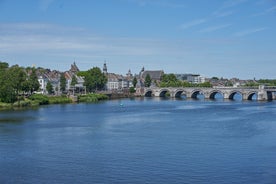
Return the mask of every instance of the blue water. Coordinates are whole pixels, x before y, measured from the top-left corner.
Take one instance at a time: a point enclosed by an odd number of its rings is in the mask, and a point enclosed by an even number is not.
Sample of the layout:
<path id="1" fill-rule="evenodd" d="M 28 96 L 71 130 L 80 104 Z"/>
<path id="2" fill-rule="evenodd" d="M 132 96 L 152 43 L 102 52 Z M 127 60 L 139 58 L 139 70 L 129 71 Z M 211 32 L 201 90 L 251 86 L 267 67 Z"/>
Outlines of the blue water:
<path id="1" fill-rule="evenodd" d="M 146 99 L 120 100 L 108 101 L 97 104 L 77 104 L 44 106 L 36 110 L 8 111 L 0 111 L 0 184 L 12 183 L 117 183 L 211 183 L 227 184 L 238 183 L 276 183 L 276 102 L 252 102 L 231 101 L 177 100 L 153 98 L 144 98 Z"/>

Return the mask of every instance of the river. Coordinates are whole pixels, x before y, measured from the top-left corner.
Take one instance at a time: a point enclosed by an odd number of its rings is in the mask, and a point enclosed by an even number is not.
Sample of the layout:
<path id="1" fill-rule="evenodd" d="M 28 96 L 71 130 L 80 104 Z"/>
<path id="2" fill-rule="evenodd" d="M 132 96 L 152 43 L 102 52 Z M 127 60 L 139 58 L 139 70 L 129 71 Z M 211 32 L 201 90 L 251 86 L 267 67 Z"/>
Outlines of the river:
<path id="1" fill-rule="evenodd" d="M 9 111 L 0 112 L 0 184 L 12 183 L 29 184 L 44 183 L 151 183 L 155 184 L 164 183 L 198 183 L 202 184 L 263 183 L 276 183 L 276 102 L 239 101 L 207 100 L 177 100 L 157 98 L 128 99 L 107 101 L 95 104 L 75 104 L 43 106 L 35 110 Z"/>

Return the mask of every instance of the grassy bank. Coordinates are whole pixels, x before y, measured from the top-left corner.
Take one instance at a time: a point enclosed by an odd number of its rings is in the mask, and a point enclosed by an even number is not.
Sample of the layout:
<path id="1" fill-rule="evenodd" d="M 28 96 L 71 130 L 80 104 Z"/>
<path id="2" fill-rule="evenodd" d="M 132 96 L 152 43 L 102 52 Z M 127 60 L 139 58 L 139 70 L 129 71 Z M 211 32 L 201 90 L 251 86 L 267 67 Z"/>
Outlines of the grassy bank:
<path id="1" fill-rule="evenodd" d="M 59 96 L 48 96 L 40 94 L 34 94 L 30 96 L 31 97 L 21 99 L 21 100 L 14 103 L 6 103 L 0 102 L 0 110 L 5 110 L 23 108 L 28 108 L 37 107 L 41 105 L 56 104 L 64 104 L 73 103 L 73 100 L 65 95 Z M 103 94 L 89 94 L 85 95 L 79 95 L 77 99 L 79 100 L 76 102 L 87 102 L 85 103 L 93 102 L 97 102 L 103 100 L 107 100 L 108 98 L 109 97 Z"/>
<path id="2" fill-rule="evenodd" d="M 78 102 L 97 102 L 103 100 L 107 100 L 108 98 L 109 97 L 103 94 L 85 94 L 87 95 L 82 95 L 78 96 Z"/>

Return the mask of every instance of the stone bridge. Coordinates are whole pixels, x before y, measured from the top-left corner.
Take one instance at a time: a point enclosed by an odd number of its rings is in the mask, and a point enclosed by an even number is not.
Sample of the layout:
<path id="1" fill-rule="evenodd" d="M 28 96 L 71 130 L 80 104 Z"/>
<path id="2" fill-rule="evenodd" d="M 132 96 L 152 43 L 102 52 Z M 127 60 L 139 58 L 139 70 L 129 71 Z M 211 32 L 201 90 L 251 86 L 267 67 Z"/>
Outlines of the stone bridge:
<path id="1" fill-rule="evenodd" d="M 241 95 L 243 100 L 252 100 L 253 96 L 256 95 L 256 100 L 262 101 L 267 100 L 275 100 L 276 98 L 275 91 L 276 93 L 276 87 L 270 87 L 260 86 L 258 87 L 215 87 L 211 88 L 195 87 L 184 87 L 186 88 L 179 87 L 157 88 L 156 87 L 152 88 L 146 88 L 140 89 L 141 96 L 142 95 L 148 97 L 152 96 L 161 97 L 168 95 L 171 97 L 180 97 L 184 95 L 188 98 L 196 98 L 199 94 L 204 96 L 204 98 L 208 99 L 215 99 L 216 94 L 218 94 L 218 93 L 222 95 L 224 99 L 233 99 L 236 93 Z"/>

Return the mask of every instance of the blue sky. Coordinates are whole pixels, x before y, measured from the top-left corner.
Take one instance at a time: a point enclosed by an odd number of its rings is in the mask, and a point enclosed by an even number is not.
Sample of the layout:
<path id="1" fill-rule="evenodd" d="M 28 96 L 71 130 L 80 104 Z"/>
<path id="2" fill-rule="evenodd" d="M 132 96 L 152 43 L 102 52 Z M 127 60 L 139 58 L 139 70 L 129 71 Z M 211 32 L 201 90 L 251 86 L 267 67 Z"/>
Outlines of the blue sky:
<path id="1" fill-rule="evenodd" d="M 276 78 L 276 0 L 270 0 L 127 0 L 20 0 L 0 0 L 0 60 L 12 64 L 18 64 L 22 66 L 37 66 L 64 71 L 69 69 L 71 63 L 75 61 L 81 70 L 86 70 L 95 66 L 101 67 L 106 60 L 109 72 L 124 74 L 130 69 L 134 73 L 138 73 L 143 66 L 149 70 L 161 69 L 168 73 L 196 73 L 206 77 L 216 76 L 229 78 L 236 77 L 244 79 Z"/>

